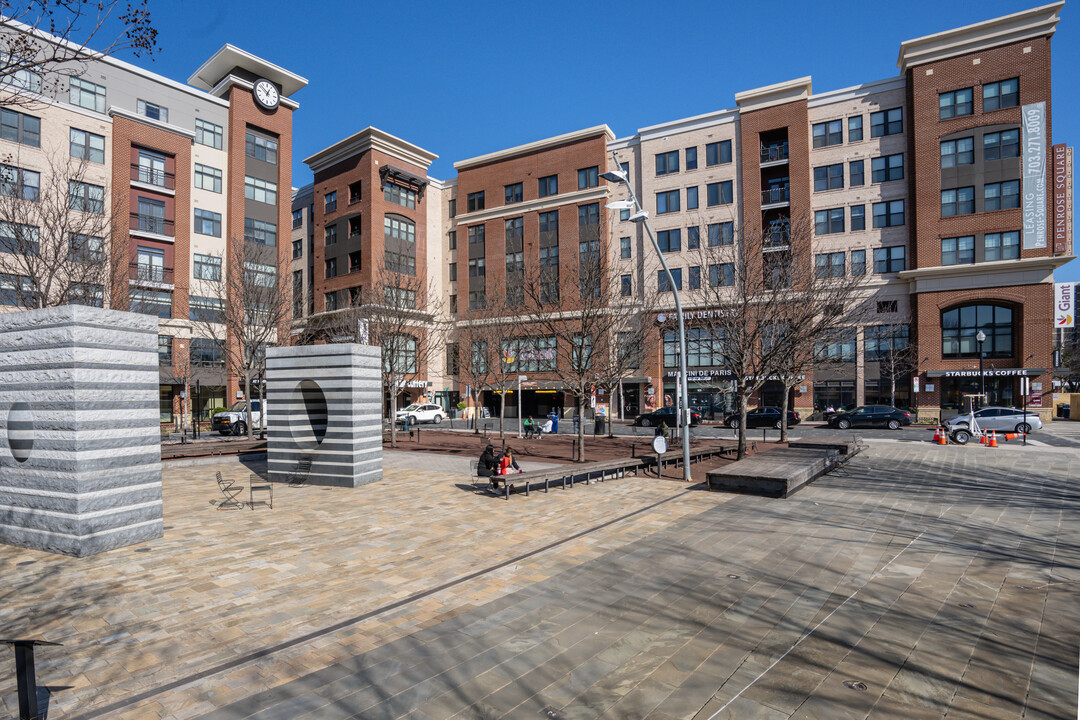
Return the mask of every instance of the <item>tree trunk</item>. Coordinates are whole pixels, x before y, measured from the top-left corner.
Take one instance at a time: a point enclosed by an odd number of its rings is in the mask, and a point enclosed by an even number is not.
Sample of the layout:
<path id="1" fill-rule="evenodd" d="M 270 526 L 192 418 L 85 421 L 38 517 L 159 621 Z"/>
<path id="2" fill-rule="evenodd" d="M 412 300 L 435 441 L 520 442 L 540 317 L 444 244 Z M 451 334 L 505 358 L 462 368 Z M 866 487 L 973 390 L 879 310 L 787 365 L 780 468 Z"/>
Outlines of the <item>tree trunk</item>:
<path id="1" fill-rule="evenodd" d="M 389 413 L 390 419 L 390 436 L 391 440 L 390 444 L 391 448 L 397 448 L 396 417 L 397 404 L 396 383 L 396 377 L 391 374 L 389 386 L 390 386 L 389 393 L 390 409 Z"/>
<path id="2" fill-rule="evenodd" d="M 781 415 L 780 442 L 787 442 L 788 438 L 788 417 L 787 417 L 789 402 L 789 395 L 791 388 L 785 382 L 784 391 L 781 408 Z"/>
<path id="3" fill-rule="evenodd" d="M 739 394 L 739 424 L 737 436 L 737 460 L 744 459 L 746 452 L 746 430 L 747 408 L 748 398 L 744 388 Z"/>
<path id="4" fill-rule="evenodd" d="M 617 392 L 618 385 L 613 388 L 607 388 L 609 401 L 608 404 L 608 411 L 605 419 L 607 424 L 607 438 L 614 438 L 612 419 L 614 419 L 615 409 L 615 399 L 611 392 Z M 620 420 L 621 418 L 621 408 L 620 410 Z"/>
<path id="5" fill-rule="evenodd" d="M 264 372 L 259 386 L 260 396 L 260 435 L 264 434 L 266 427 L 266 418 L 267 412 L 265 396 L 265 385 L 266 381 Z"/>
<path id="6" fill-rule="evenodd" d="M 478 388 L 475 392 L 474 403 L 473 422 L 474 430 L 474 434 L 479 434 L 479 426 L 481 403 L 482 395 L 482 391 Z"/>
<path id="7" fill-rule="evenodd" d="M 579 394 L 577 405 L 578 428 L 577 437 L 577 462 L 584 462 L 585 436 L 585 423 L 584 419 L 585 411 L 585 405 L 583 401 L 583 394 Z"/>
<path id="8" fill-rule="evenodd" d="M 896 381 L 896 377 L 893 373 L 890 378 L 891 387 L 890 402 L 891 406 L 895 408 Z"/>
<path id="9" fill-rule="evenodd" d="M 245 368 L 244 374 L 245 384 L 244 392 L 245 398 L 245 408 L 246 428 L 247 436 L 249 440 L 253 439 L 253 435 L 251 401 L 251 392 L 250 394 L 251 382 L 250 369 Z"/>
<path id="10" fill-rule="evenodd" d="M 504 429 L 505 407 L 505 402 L 506 390 L 505 385 L 500 395 L 500 440 L 504 440 Z"/>

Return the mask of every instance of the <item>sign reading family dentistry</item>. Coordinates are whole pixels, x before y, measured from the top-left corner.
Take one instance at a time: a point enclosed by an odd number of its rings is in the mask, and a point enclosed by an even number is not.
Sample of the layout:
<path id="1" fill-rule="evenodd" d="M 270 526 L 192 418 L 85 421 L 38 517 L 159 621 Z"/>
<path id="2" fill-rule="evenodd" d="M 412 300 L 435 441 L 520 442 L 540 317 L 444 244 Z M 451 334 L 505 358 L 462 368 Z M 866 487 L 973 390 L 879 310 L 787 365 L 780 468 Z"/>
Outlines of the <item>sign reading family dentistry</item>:
<path id="1" fill-rule="evenodd" d="M 1071 328 L 1075 326 L 1075 283 L 1055 283 L 1054 290 L 1054 309 L 1055 313 L 1054 328 Z"/>
<path id="2" fill-rule="evenodd" d="M 1023 250 L 1046 248 L 1047 221 L 1046 212 L 1046 158 L 1045 101 L 1023 106 L 1022 114 L 1023 138 L 1022 166 L 1023 220 Z"/>
<path id="3" fill-rule="evenodd" d="M 735 310 L 729 309 L 713 309 L 711 310 L 698 310 L 684 311 L 683 316 L 684 322 L 687 321 L 726 317 L 735 317 Z M 659 313 L 656 317 L 656 323 L 662 324 L 668 321 L 670 317 L 664 313 Z M 678 320 L 673 314 L 670 318 L 673 322 Z"/>

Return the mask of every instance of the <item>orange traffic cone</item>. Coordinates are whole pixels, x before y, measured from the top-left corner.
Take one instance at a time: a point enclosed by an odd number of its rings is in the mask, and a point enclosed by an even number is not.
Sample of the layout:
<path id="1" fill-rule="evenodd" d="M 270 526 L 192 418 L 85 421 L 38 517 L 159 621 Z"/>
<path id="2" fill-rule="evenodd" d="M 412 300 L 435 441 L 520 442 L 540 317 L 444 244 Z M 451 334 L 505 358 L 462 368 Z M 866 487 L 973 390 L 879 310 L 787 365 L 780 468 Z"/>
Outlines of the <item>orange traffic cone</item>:
<path id="1" fill-rule="evenodd" d="M 941 434 L 941 428 L 936 426 L 935 430 L 935 434 L 933 437 L 932 441 L 934 444 L 938 444 L 940 440 Z"/>
<path id="2" fill-rule="evenodd" d="M 938 444 L 941 445 L 947 445 L 948 437 L 946 431 L 941 430 L 939 437 Z"/>
<path id="3" fill-rule="evenodd" d="M 980 441 L 979 439 L 980 444 L 986 445 L 988 442 L 987 438 L 987 434 L 985 432 L 981 434 L 980 435 Z"/>
<path id="4" fill-rule="evenodd" d="M 995 431 L 991 431 L 991 433 L 988 447 L 997 448 L 998 444 Z"/>
<path id="5" fill-rule="evenodd" d="M 1007 441 L 1013 440 L 1017 437 L 1017 433 L 1005 433 L 1004 438 Z"/>

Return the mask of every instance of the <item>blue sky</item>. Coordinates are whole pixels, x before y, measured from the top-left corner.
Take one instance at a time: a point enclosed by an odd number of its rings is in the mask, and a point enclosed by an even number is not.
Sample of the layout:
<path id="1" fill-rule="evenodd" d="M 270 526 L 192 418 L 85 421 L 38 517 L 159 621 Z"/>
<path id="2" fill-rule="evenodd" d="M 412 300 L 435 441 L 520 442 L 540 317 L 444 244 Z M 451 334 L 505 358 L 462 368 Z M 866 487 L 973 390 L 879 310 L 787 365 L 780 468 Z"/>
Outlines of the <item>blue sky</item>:
<path id="1" fill-rule="evenodd" d="M 449 2 L 363 3 L 328 0 L 318 2 L 176 0 L 150 3 L 161 49 L 153 62 L 135 61 L 165 75 L 182 81 L 226 41 L 309 78 L 310 85 L 295 96 L 301 107 L 294 118 L 294 185 L 311 180 L 303 158 L 370 124 L 438 154 L 431 176 L 452 178 L 454 161 L 605 122 L 620 137 L 634 133 L 638 128 L 733 106 L 736 92 L 811 74 L 816 92 L 897 76 L 896 59 L 901 41 L 1033 7 L 1040 3 L 997 0 L 876 2 L 837 0 L 827 3 L 805 2 L 576 2 L 508 3 Z M 1080 100 L 1076 91 L 1080 69 L 1080 16 L 1068 5 L 1053 40 L 1053 141 L 1080 145 Z M 1080 281 L 1080 263 L 1074 262 L 1057 272 L 1058 279 Z"/>

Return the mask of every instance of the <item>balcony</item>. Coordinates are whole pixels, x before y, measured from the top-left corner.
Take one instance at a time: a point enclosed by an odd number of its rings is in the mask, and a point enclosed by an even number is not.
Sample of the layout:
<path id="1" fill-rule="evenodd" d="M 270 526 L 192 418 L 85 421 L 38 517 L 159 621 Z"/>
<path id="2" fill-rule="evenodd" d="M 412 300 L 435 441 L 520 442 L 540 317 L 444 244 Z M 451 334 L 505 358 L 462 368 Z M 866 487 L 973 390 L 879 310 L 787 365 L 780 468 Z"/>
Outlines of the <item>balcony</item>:
<path id="1" fill-rule="evenodd" d="M 788 247 L 790 243 L 790 223 L 777 223 L 772 225 L 766 229 L 763 239 L 763 246 L 765 250 L 784 248 Z"/>
<path id="2" fill-rule="evenodd" d="M 765 164 L 781 162 L 787 162 L 789 155 L 788 142 L 784 142 L 760 146 L 760 156 L 761 164 Z"/>
<path id="3" fill-rule="evenodd" d="M 767 188 L 762 191 L 762 207 L 785 204 L 789 203 L 789 191 L 790 185 L 786 182 L 785 184 Z"/>
<path id="4" fill-rule="evenodd" d="M 171 191 L 175 189 L 175 174 L 169 173 L 146 166 L 133 163 L 131 165 L 131 181 L 153 186 Z"/>
<path id="5" fill-rule="evenodd" d="M 172 285 L 174 282 L 174 268 L 146 263 L 135 262 L 130 264 L 129 269 L 129 278 L 133 283 L 140 284 L 151 284 L 158 285 L 163 284 Z"/>
<path id="6" fill-rule="evenodd" d="M 130 215 L 130 231 L 149 233 L 156 235 L 170 237 L 175 237 L 175 230 L 174 221 L 159 217 L 132 212 Z"/>

